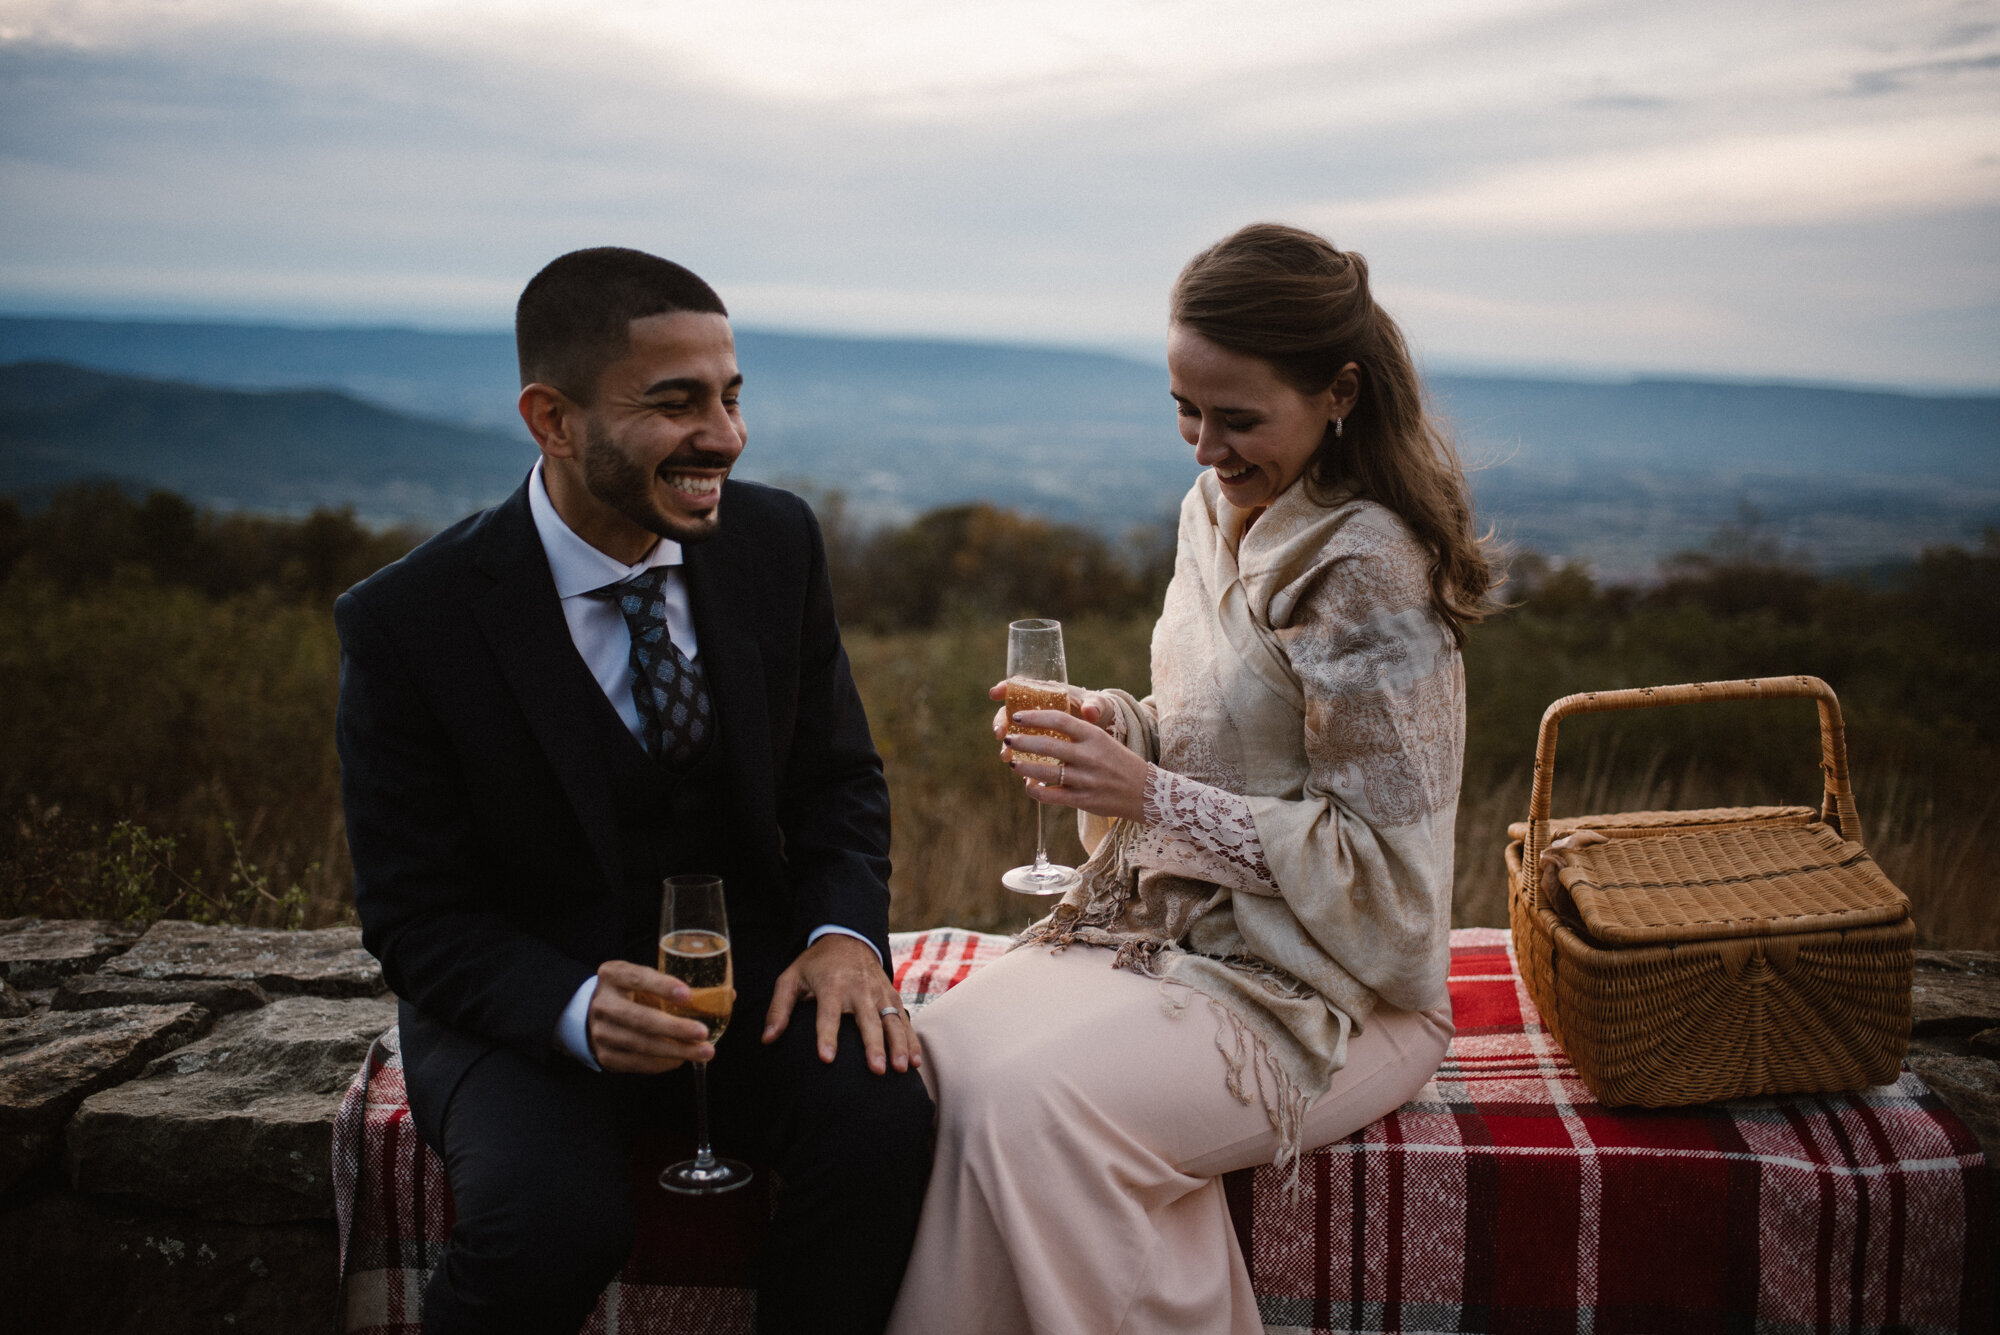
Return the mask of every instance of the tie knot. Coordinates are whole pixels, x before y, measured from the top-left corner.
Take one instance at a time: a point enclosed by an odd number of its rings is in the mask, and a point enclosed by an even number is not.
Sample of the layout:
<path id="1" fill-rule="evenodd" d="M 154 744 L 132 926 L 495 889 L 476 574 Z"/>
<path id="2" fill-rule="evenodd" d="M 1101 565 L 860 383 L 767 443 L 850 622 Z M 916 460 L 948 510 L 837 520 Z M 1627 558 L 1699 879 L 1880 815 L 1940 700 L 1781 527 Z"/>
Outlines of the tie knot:
<path id="1" fill-rule="evenodd" d="M 651 591 L 657 591 L 673 573 L 675 567 L 668 565 L 660 565 L 651 567 L 625 582 L 625 586 L 639 586 Z"/>
<path id="2" fill-rule="evenodd" d="M 636 617 L 663 620 L 665 611 L 662 587 L 673 571 L 672 566 L 655 566 L 633 577 L 590 591 L 588 596 L 615 603 L 629 620 Z"/>

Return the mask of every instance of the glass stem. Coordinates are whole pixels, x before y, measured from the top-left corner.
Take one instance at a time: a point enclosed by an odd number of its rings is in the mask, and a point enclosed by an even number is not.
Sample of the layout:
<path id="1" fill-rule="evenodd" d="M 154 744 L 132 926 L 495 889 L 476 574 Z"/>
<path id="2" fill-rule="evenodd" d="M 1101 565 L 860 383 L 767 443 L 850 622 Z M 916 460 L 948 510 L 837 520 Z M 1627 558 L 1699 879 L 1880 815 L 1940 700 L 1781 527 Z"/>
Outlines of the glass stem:
<path id="1" fill-rule="evenodd" d="M 1046 806 L 1038 801 L 1035 803 L 1037 828 L 1037 846 L 1034 867 L 1037 875 L 1045 879 L 1049 865 L 1046 849 L 1045 824 Z"/>
<path id="2" fill-rule="evenodd" d="M 706 1062 L 692 1062 L 697 1106 L 697 1149 L 694 1162 L 697 1168 L 712 1168 L 716 1162 L 711 1148 L 706 1099 Z"/>

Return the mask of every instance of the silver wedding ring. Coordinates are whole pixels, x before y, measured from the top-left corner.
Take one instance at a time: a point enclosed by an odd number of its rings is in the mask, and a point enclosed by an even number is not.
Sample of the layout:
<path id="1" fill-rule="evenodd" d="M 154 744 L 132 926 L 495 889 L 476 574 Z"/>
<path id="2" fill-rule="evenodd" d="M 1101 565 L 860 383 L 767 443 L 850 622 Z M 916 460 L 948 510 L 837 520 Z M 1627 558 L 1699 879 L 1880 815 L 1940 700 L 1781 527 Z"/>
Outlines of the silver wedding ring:
<path id="1" fill-rule="evenodd" d="M 1064 787 L 1064 762 L 1059 761 L 1057 766 L 1058 772 L 1054 787 Z"/>
<path id="2" fill-rule="evenodd" d="M 879 1010 L 878 1014 L 883 1017 L 894 1016 L 902 1016 L 903 1013 L 899 1007 L 886 1007 Z"/>

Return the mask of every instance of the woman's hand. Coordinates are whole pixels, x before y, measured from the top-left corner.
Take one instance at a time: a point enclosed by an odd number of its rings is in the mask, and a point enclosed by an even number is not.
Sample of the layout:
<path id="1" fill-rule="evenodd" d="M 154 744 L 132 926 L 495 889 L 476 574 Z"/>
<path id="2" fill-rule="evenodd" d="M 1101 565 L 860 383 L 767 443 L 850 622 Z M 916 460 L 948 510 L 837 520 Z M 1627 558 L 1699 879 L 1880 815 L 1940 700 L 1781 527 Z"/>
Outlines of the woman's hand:
<path id="1" fill-rule="evenodd" d="M 1100 695 L 1069 684 L 1065 689 L 1070 697 L 1075 714 L 1102 727 L 1112 708 Z M 992 727 L 996 739 L 1004 737 L 1008 716 L 1004 703 L 993 718 Z M 1003 680 L 989 688 L 989 698 L 1004 702 L 1007 683 Z"/>
<path id="2" fill-rule="evenodd" d="M 1080 699 L 1083 719 L 1055 710 L 1025 710 L 1013 715 L 1013 726 L 1059 731 L 1060 737 L 1025 737 L 1006 730 L 1006 710 L 996 717 L 995 728 L 1003 743 L 1001 758 L 1022 778 L 1028 795 L 1040 803 L 1077 808 L 1103 817 L 1142 820 L 1149 764 L 1116 740 L 1098 723 L 1105 709 L 1098 699 L 1071 687 L 1073 698 Z M 1003 682 L 989 692 L 995 699 L 1005 699 Z M 1046 756 L 1052 764 L 1026 760 L 1024 756 Z"/>

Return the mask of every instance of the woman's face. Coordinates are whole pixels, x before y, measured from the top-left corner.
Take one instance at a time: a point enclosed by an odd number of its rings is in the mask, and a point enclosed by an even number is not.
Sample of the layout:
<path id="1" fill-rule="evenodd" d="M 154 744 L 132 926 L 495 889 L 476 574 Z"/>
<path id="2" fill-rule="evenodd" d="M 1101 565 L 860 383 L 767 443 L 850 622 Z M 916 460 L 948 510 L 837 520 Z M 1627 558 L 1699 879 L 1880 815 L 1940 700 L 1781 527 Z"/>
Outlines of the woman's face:
<path id="1" fill-rule="evenodd" d="M 1195 448 L 1195 461 L 1216 471 L 1223 497 L 1239 509 L 1257 510 L 1267 506 L 1304 473 L 1333 421 L 1351 410 L 1358 391 L 1358 375 L 1352 362 L 1343 368 L 1332 387 L 1306 395 L 1282 381 L 1271 364 L 1261 358 L 1227 349 L 1185 326 L 1171 326 L 1167 351 L 1171 393 L 1178 406 L 1181 435 Z"/>

